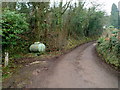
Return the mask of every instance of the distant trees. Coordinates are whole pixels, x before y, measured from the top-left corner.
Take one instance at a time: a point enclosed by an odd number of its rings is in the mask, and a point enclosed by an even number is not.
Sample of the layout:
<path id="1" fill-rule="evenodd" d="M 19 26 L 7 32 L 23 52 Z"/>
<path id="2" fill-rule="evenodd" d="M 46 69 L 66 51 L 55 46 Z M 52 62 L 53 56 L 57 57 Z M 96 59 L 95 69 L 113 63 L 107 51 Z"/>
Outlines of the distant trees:
<path id="1" fill-rule="evenodd" d="M 119 12 L 117 6 L 113 3 L 111 10 L 111 18 L 110 16 L 111 25 L 115 27 L 116 28 L 120 27 L 119 26 L 118 22 L 119 18 Z"/>
<path id="2" fill-rule="evenodd" d="M 88 17 L 89 21 L 88 20 L 88 25 L 85 29 L 85 36 L 89 37 L 97 35 L 96 36 L 103 34 L 102 33 L 103 27 L 105 22 L 104 21 L 104 12 L 100 11 L 96 11 L 94 7 L 90 9 L 89 9 L 88 13 Z"/>

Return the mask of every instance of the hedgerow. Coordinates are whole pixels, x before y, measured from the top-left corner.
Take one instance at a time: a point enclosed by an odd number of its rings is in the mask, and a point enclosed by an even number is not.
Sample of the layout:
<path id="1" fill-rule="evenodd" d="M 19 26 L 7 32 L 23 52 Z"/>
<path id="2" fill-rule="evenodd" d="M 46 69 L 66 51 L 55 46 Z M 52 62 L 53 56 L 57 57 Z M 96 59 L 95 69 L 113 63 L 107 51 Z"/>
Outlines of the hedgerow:
<path id="1" fill-rule="evenodd" d="M 103 56 L 107 63 L 111 64 L 117 68 L 117 70 L 120 66 L 120 62 L 119 64 L 120 60 L 120 41 L 118 35 L 119 30 L 115 29 L 109 29 L 111 28 L 107 29 L 106 29 L 103 34 L 98 40 L 98 42 L 97 49 L 99 53 Z"/>

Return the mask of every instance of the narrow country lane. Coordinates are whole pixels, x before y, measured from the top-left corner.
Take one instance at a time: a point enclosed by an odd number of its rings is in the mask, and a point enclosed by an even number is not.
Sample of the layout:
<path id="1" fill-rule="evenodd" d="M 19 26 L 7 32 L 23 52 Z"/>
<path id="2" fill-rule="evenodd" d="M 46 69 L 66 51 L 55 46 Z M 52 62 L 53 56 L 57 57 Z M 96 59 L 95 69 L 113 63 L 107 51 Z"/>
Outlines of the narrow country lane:
<path id="1" fill-rule="evenodd" d="M 67 53 L 68 54 L 64 54 L 56 58 L 52 58 L 52 60 L 47 59 L 46 61 L 40 61 L 39 57 L 37 63 L 36 62 L 36 61 L 29 64 L 22 68 L 18 71 L 8 80 L 7 80 L 3 83 L 3 87 L 6 88 L 118 88 L 118 74 L 108 65 L 103 62 L 97 55 L 95 48 L 95 43 L 91 42 L 84 44 Z M 47 63 L 48 62 L 50 63 Z"/>
<path id="2" fill-rule="evenodd" d="M 55 89 L 60 88 L 64 89 L 65 88 L 78 89 L 76 88 L 84 89 L 106 89 L 120 89 L 120 27 L 120 0 L 67 0 L 66 1 L 62 0 L 37 0 L 29 1 L 31 0 L 20 2 L 11 2 L 12 0 L 4 0 L 10 2 L 5 2 L 1 2 L 1 12 L 2 12 L 0 21 L 1 25 L 0 34 L 0 44 L 1 74 L 1 89 L 13 89 L 20 88 L 24 90 L 29 89 L 44 89 L 53 88 Z"/>
<path id="3" fill-rule="evenodd" d="M 87 43 L 80 46 L 69 53 L 58 58 L 60 61 L 49 74 L 42 77 L 40 75 L 34 76 L 33 77 L 31 84 L 27 85 L 27 87 L 32 88 L 118 88 L 118 80 L 117 75 L 109 66 L 102 62 L 98 56 L 97 55 L 95 49 L 95 43 L 89 42 L 91 43 Z"/>

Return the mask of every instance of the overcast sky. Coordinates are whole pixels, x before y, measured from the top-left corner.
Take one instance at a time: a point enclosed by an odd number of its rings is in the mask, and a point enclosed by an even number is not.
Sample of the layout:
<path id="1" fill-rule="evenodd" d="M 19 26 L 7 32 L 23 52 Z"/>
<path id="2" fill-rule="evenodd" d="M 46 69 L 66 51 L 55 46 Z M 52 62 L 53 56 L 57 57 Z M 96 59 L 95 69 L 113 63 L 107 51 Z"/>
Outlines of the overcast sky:
<path id="1" fill-rule="evenodd" d="M 110 15 L 111 9 L 112 4 L 115 3 L 118 7 L 118 3 L 120 0 L 82 0 L 86 2 L 86 5 L 84 6 L 89 7 L 90 6 L 90 2 L 96 2 L 97 4 L 101 4 L 103 5 L 99 8 L 107 12 L 108 15 Z M 49 0 L 53 2 L 56 1 L 54 2 L 59 1 L 61 0 L 59 0 Z M 71 0 L 63 0 L 63 2 L 69 1 Z M 72 0 L 73 2 L 76 1 L 81 1 L 79 0 Z"/>
<path id="2" fill-rule="evenodd" d="M 102 4 L 101 9 L 107 12 L 107 14 L 110 14 L 111 10 L 111 7 L 114 2 L 118 7 L 118 3 L 120 0 L 84 0 L 88 2 L 86 3 L 90 2 L 94 2 L 94 1 L 100 4 Z"/>

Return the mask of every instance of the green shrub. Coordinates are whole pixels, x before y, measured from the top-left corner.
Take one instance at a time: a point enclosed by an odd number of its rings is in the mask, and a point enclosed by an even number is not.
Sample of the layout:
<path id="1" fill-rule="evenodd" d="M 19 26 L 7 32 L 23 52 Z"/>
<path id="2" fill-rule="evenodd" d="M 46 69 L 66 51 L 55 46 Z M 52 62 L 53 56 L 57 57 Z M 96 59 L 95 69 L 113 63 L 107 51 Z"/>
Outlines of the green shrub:
<path id="1" fill-rule="evenodd" d="M 120 41 L 118 39 L 118 30 L 114 29 L 113 30 L 109 29 L 111 30 L 106 30 L 107 33 L 108 31 L 111 32 L 107 34 L 111 34 L 107 36 L 110 36 L 108 40 L 108 37 L 107 37 L 103 35 L 103 37 L 101 37 L 98 39 L 98 43 L 97 48 L 98 52 L 105 58 L 106 62 L 113 65 L 117 68 L 119 68 L 120 66 L 119 59 L 120 61 Z"/>
<path id="2" fill-rule="evenodd" d="M 106 40 L 102 37 L 100 37 L 97 42 L 98 44 L 99 45 L 105 41 Z"/>
<path id="3" fill-rule="evenodd" d="M 13 11 L 8 10 L 4 10 L 2 14 L 2 20 L 1 18 L 0 22 L 2 26 L 2 43 L 3 49 L 8 51 L 10 48 L 9 47 L 16 45 L 17 45 L 18 39 L 20 43 L 21 40 L 20 37 L 21 33 L 22 34 L 28 30 L 28 23 L 26 21 L 25 15 L 23 14 L 19 14 Z"/>

